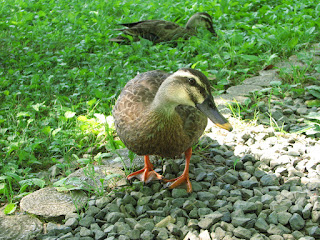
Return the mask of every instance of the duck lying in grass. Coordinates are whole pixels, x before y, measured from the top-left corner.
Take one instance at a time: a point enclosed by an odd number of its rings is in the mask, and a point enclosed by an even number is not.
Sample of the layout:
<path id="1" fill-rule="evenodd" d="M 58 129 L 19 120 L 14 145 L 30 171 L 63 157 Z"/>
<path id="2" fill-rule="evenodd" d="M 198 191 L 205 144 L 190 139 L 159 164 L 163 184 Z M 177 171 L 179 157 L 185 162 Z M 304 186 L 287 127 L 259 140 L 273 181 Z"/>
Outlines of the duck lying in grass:
<path id="1" fill-rule="evenodd" d="M 209 31 L 215 36 L 217 35 L 213 27 L 213 22 L 211 16 L 204 12 L 194 14 L 190 19 L 189 19 L 185 27 L 181 27 L 181 26 L 175 23 L 167 21 L 161 20 L 146 20 L 137 22 L 129 23 L 125 23 L 119 24 L 128 28 L 118 30 L 123 32 L 123 34 L 115 38 L 108 39 L 111 41 L 124 44 L 130 44 L 130 37 L 127 37 L 127 35 L 131 36 L 133 41 L 139 41 L 141 37 L 151 41 L 154 43 L 174 41 L 180 38 L 187 39 L 197 33 L 197 29 L 203 27 Z"/>
<path id="2" fill-rule="evenodd" d="M 128 149 L 139 155 L 144 155 L 144 168 L 129 175 L 126 179 L 130 180 L 135 177 L 147 183 L 153 180 L 161 180 L 165 182 L 169 182 L 169 188 L 175 188 L 183 183 L 187 183 L 187 191 L 191 193 L 192 187 L 189 178 L 189 165 L 192 152 L 192 147 L 203 133 L 207 124 L 207 117 L 218 126 L 231 132 L 232 127 L 228 121 L 221 115 L 217 109 L 212 96 L 209 82 L 205 75 L 199 71 L 187 68 L 183 68 L 172 74 L 157 70 L 140 74 L 128 82 L 122 91 L 113 109 L 113 115 L 115 122 L 115 127 L 118 135 Z M 153 170 L 153 166 L 149 159 L 149 155 L 157 155 L 163 157 L 175 157 L 185 152 L 186 162 L 184 171 L 180 177 L 170 180 L 165 179 L 159 174 Z"/>

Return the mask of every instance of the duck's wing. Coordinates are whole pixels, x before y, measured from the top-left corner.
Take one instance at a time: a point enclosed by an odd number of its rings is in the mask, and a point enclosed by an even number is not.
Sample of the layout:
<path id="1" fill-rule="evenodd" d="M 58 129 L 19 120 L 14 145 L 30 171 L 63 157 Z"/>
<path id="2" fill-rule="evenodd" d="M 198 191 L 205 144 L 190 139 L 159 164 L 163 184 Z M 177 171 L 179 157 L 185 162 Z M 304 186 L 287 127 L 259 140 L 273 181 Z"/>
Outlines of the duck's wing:
<path id="1" fill-rule="evenodd" d="M 116 103 L 114 108 L 113 113 L 116 119 L 123 122 L 124 126 L 126 121 L 133 121 L 133 119 L 137 119 L 139 115 L 143 113 L 149 105 L 153 100 L 159 88 L 162 83 L 170 74 L 158 70 L 157 70 L 139 74 L 136 77 L 129 81 L 123 89 Z"/>

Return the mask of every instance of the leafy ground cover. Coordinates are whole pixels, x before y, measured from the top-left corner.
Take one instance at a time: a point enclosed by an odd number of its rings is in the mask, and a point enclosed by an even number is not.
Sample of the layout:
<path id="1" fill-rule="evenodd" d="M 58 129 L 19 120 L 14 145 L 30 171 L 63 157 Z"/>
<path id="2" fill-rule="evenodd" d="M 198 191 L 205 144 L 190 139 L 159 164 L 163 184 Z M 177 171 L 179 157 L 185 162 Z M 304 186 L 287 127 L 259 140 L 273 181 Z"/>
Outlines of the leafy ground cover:
<path id="1" fill-rule="evenodd" d="M 113 0 L 82 1 L 78 0 L 65 1 L 33 0 L 1 0 L 0 9 L 0 188 L 1 204 L 9 202 L 18 202 L 21 197 L 36 189 L 51 184 L 50 180 L 53 175 L 51 166 L 55 165 L 59 174 L 68 175 L 75 169 L 90 164 L 98 164 L 100 155 L 122 146 L 121 142 L 114 139 L 113 130 L 107 123 L 115 100 L 125 83 L 139 72 L 160 69 L 172 72 L 182 67 L 195 67 L 209 76 L 216 90 L 222 92 L 229 86 L 239 83 L 249 76 L 253 76 L 264 67 L 286 58 L 298 51 L 309 48 L 312 43 L 319 42 L 319 26 L 320 4 L 313 0 L 279 1 L 258 0 L 249 2 L 244 0 L 216 1 L 170 1 L 162 0 L 153 2 L 127 0 L 123 1 Z M 193 37 L 187 43 L 179 42 L 176 47 L 169 44 L 152 45 L 149 41 L 136 42 L 129 46 L 108 42 L 108 38 L 114 37 L 117 33 L 114 29 L 118 28 L 117 23 L 135 21 L 145 19 L 163 19 L 184 25 L 191 15 L 205 10 L 213 17 L 218 38 L 213 37 L 205 31 L 200 32 L 198 37 Z M 284 74 L 284 80 L 295 83 L 307 80 L 296 75 L 290 77 Z M 320 71 L 320 65 L 309 61 L 309 71 Z M 81 157 L 86 153 L 92 157 L 86 158 Z"/>

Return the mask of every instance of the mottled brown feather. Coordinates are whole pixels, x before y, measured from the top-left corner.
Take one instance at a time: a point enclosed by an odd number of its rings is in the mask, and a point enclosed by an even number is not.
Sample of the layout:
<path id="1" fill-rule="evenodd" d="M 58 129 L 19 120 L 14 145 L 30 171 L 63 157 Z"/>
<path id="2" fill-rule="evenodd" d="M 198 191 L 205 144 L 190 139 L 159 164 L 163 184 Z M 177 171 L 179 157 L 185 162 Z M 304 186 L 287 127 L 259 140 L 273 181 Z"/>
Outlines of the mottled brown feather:
<path id="1" fill-rule="evenodd" d="M 184 105 L 180 105 L 175 108 L 174 114 L 168 118 L 152 110 L 151 105 L 160 86 L 163 82 L 170 74 L 159 70 L 155 70 L 137 75 L 136 77 L 127 83 L 120 95 L 114 107 L 113 112 L 117 134 L 127 147 L 129 149 L 139 155 L 158 155 L 164 157 L 173 157 L 179 155 L 195 144 L 205 129 L 207 122 L 207 117 L 197 109 L 193 107 Z"/>
<path id="2" fill-rule="evenodd" d="M 123 32 L 124 36 L 119 36 L 115 38 L 109 40 L 112 41 L 122 43 L 129 43 L 128 38 L 124 35 L 129 35 L 133 37 L 133 41 L 139 41 L 141 37 L 149 40 L 155 43 L 173 41 L 177 40 L 180 38 L 187 39 L 193 35 L 195 35 L 197 32 L 195 27 L 188 27 L 188 24 L 184 27 L 172 22 L 161 20 L 147 20 L 130 23 L 125 23 L 119 24 L 128 28 L 123 29 L 117 29 Z M 216 35 L 212 25 L 212 19 L 210 15 L 206 13 L 197 13 L 192 17 L 197 16 L 196 21 L 199 22 L 207 22 L 208 26 L 207 27 L 209 31 Z M 201 15 L 206 17 L 201 19 Z"/>

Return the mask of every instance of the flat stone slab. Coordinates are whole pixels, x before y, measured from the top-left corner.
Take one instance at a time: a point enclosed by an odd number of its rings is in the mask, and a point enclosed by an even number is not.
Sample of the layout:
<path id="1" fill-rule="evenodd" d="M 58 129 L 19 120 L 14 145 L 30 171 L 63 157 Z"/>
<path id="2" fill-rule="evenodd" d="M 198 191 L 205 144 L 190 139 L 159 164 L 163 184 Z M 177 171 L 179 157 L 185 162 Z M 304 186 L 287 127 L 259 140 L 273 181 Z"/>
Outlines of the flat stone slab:
<path id="1" fill-rule="evenodd" d="M 35 239 L 35 238 L 42 230 L 43 229 L 43 225 L 40 220 L 35 217 L 28 215 L 12 215 L 14 216 L 1 215 L 0 218 L 0 239 L 24 240 Z"/>
<path id="2" fill-rule="evenodd" d="M 228 103 L 233 102 L 243 103 L 248 97 L 238 95 L 230 94 L 222 94 L 214 98 L 214 102 L 215 102 L 217 106 L 224 105 L 226 107 L 228 107 Z M 222 111 L 221 107 L 220 109 L 219 107 L 219 111 Z"/>
<path id="3" fill-rule="evenodd" d="M 255 85 L 259 86 L 264 87 L 270 86 L 270 83 L 274 81 L 280 81 L 280 78 L 275 75 L 265 75 L 263 76 L 258 76 L 250 78 L 245 79 L 242 84 L 243 85 Z"/>
<path id="4" fill-rule="evenodd" d="M 298 60 L 297 56 L 295 55 L 293 55 L 289 57 L 288 61 L 286 61 L 278 62 L 276 65 L 277 68 L 282 69 L 287 69 L 288 72 L 290 72 L 294 70 L 292 69 L 298 67 L 302 68 L 306 68 L 307 66 Z"/>
<path id="5" fill-rule="evenodd" d="M 227 89 L 227 93 L 233 95 L 233 96 L 237 96 L 241 95 L 243 96 L 247 95 L 251 92 L 258 91 L 264 89 L 260 86 L 256 85 L 239 85 L 237 86 L 233 86 Z"/>
<path id="6" fill-rule="evenodd" d="M 143 167 L 144 165 L 144 157 L 142 156 L 134 155 L 134 157 L 131 161 L 129 154 L 129 150 L 126 148 L 122 149 L 117 149 L 115 154 L 114 152 L 110 157 L 102 159 L 102 163 L 106 166 L 119 168 L 123 169 L 125 165 L 126 168 L 139 167 Z M 151 162 L 155 160 L 155 156 L 151 155 L 150 158 Z"/>
<path id="7" fill-rule="evenodd" d="M 72 213 L 82 208 L 87 204 L 88 198 L 85 192 L 81 191 L 74 191 L 66 193 L 64 192 L 58 192 L 55 188 L 51 187 L 47 187 L 34 192 L 28 195 L 21 199 L 20 206 L 21 210 L 32 214 L 39 215 L 45 217 L 56 217 L 68 214 L 68 213 Z"/>
<path id="8" fill-rule="evenodd" d="M 98 166 L 88 167 L 82 168 L 71 174 L 67 178 L 64 184 L 73 186 L 76 188 L 86 190 L 86 189 L 91 190 L 92 188 L 96 189 L 102 187 L 102 183 L 101 181 L 103 178 L 103 187 L 108 187 L 106 188 L 112 189 L 118 186 L 124 185 L 126 184 L 125 175 L 124 171 L 118 167 L 114 167 L 102 165 L 96 165 Z"/>
<path id="9" fill-rule="evenodd" d="M 129 155 L 129 150 L 126 148 L 122 149 L 118 149 L 109 157 L 102 159 L 102 163 L 107 166 L 119 168 L 123 168 L 124 164 L 126 167 L 130 167 L 131 164 L 140 166 L 141 165 L 143 166 L 144 161 L 142 156 L 135 155 L 132 164 Z"/>

